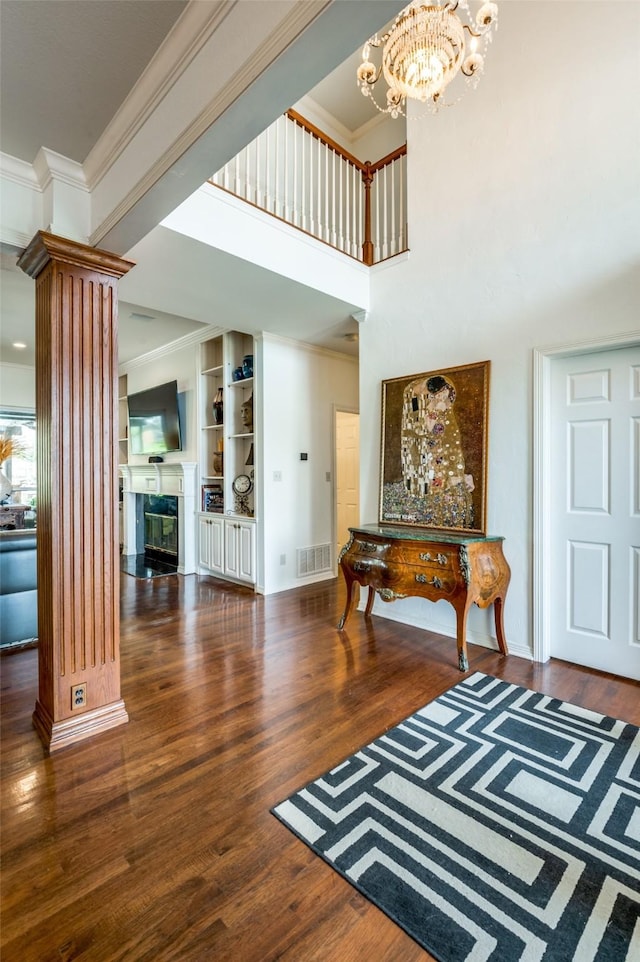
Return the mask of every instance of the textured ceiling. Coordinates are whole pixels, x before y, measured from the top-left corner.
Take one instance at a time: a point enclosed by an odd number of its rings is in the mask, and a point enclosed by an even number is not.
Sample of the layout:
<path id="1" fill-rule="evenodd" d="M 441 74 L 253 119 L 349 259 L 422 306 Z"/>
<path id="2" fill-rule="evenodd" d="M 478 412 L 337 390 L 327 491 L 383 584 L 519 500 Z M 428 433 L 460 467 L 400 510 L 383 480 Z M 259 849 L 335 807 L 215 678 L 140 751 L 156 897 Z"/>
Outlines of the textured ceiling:
<path id="1" fill-rule="evenodd" d="M 81 164 L 186 6 L 185 0 L 37 0 L 0 0 L 0 54 L 2 81 L 0 87 L 1 151 L 31 163 L 42 145 Z"/>

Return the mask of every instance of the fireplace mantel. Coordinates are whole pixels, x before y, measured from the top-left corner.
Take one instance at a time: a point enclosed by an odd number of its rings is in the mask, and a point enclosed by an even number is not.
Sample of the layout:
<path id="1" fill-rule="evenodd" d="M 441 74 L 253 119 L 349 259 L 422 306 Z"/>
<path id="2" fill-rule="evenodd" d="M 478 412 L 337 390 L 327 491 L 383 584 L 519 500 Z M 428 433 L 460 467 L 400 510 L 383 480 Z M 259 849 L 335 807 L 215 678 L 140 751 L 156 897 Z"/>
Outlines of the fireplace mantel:
<path id="1" fill-rule="evenodd" d="M 119 470 L 123 480 L 123 554 L 128 555 L 135 555 L 137 542 L 136 533 L 136 510 L 135 499 L 138 494 L 172 495 L 178 497 L 179 543 L 178 572 L 182 574 L 190 574 L 196 571 L 195 513 L 197 508 L 197 464 L 188 462 L 163 462 L 134 465 L 128 464 L 120 465 Z"/>

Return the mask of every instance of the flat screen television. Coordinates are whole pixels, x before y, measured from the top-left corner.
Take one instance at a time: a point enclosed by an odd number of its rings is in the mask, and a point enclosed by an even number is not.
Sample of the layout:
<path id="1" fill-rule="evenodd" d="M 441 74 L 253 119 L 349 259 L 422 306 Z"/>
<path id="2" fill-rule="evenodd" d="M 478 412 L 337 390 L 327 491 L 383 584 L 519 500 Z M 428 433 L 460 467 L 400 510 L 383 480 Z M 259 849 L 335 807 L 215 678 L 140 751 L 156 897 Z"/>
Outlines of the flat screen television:
<path id="1" fill-rule="evenodd" d="M 177 381 L 174 380 L 128 396 L 129 420 L 129 453 L 140 455 L 160 455 L 169 452 L 182 450 L 180 414 Z"/>

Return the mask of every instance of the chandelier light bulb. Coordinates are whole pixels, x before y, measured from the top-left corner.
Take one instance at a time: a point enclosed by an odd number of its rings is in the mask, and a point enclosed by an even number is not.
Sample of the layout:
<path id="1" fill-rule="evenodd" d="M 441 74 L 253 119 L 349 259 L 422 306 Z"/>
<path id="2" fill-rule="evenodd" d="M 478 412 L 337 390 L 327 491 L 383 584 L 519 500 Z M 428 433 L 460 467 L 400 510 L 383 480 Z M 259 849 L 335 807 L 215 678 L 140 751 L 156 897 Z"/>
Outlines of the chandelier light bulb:
<path id="1" fill-rule="evenodd" d="M 368 40 L 363 49 L 362 60 L 357 72 L 357 81 L 363 95 L 369 97 L 380 112 L 390 113 L 394 118 L 401 114 L 406 116 L 406 100 L 413 99 L 427 105 L 428 112 L 434 112 L 441 106 L 457 102 L 461 93 L 454 100 L 444 101 L 445 91 L 460 73 L 465 83 L 475 87 L 484 68 L 484 56 L 493 31 L 497 28 L 497 3 L 484 2 L 473 17 L 467 0 L 452 2 L 433 0 L 429 3 L 413 0 L 398 15 L 389 31 L 380 37 L 376 35 Z M 375 99 L 373 89 L 382 77 L 387 82 L 386 106 L 381 106 Z M 371 48 L 382 49 L 380 66 L 376 67 L 371 58 Z"/>

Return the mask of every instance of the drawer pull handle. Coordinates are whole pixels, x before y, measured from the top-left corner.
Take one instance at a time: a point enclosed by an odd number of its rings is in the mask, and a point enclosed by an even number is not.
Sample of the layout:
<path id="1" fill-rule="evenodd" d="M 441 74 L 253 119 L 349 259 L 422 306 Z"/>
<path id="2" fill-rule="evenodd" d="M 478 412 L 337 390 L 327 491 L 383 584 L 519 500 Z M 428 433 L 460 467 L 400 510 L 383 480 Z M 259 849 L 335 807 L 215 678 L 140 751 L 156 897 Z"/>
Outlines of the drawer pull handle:
<path id="1" fill-rule="evenodd" d="M 425 574 L 416 574 L 415 577 L 416 582 L 423 584 L 428 584 L 433 586 L 438 589 L 442 588 L 442 582 L 439 578 L 434 576 L 430 581 Z"/>
<path id="2" fill-rule="evenodd" d="M 379 545 L 376 543 L 365 541 L 358 540 L 357 545 L 360 550 L 365 553 L 375 553 Z"/>
<path id="3" fill-rule="evenodd" d="M 370 570 L 370 565 L 366 562 L 354 561 L 352 566 L 354 571 L 364 572 Z"/>
<path id="4" fill-rule="evenodd" d="M 439 553 L 434 557 L 428 552 L 419 554 L 420 560 L 429 562 L 433 560 L 437 561 L 437 563 L 443 566 L 447 564 L 448 560 L 447 556 L 445 554 Z"/>
<path id="5" fill-rule="evenodd" d="M 385 601 L 393 601 L 399 599 L 404 599 L 408 595 L 396 592 L 391 589 L 387 588 L 383 588 L 381 589 L 377 589 L 379 596 Z"/>

